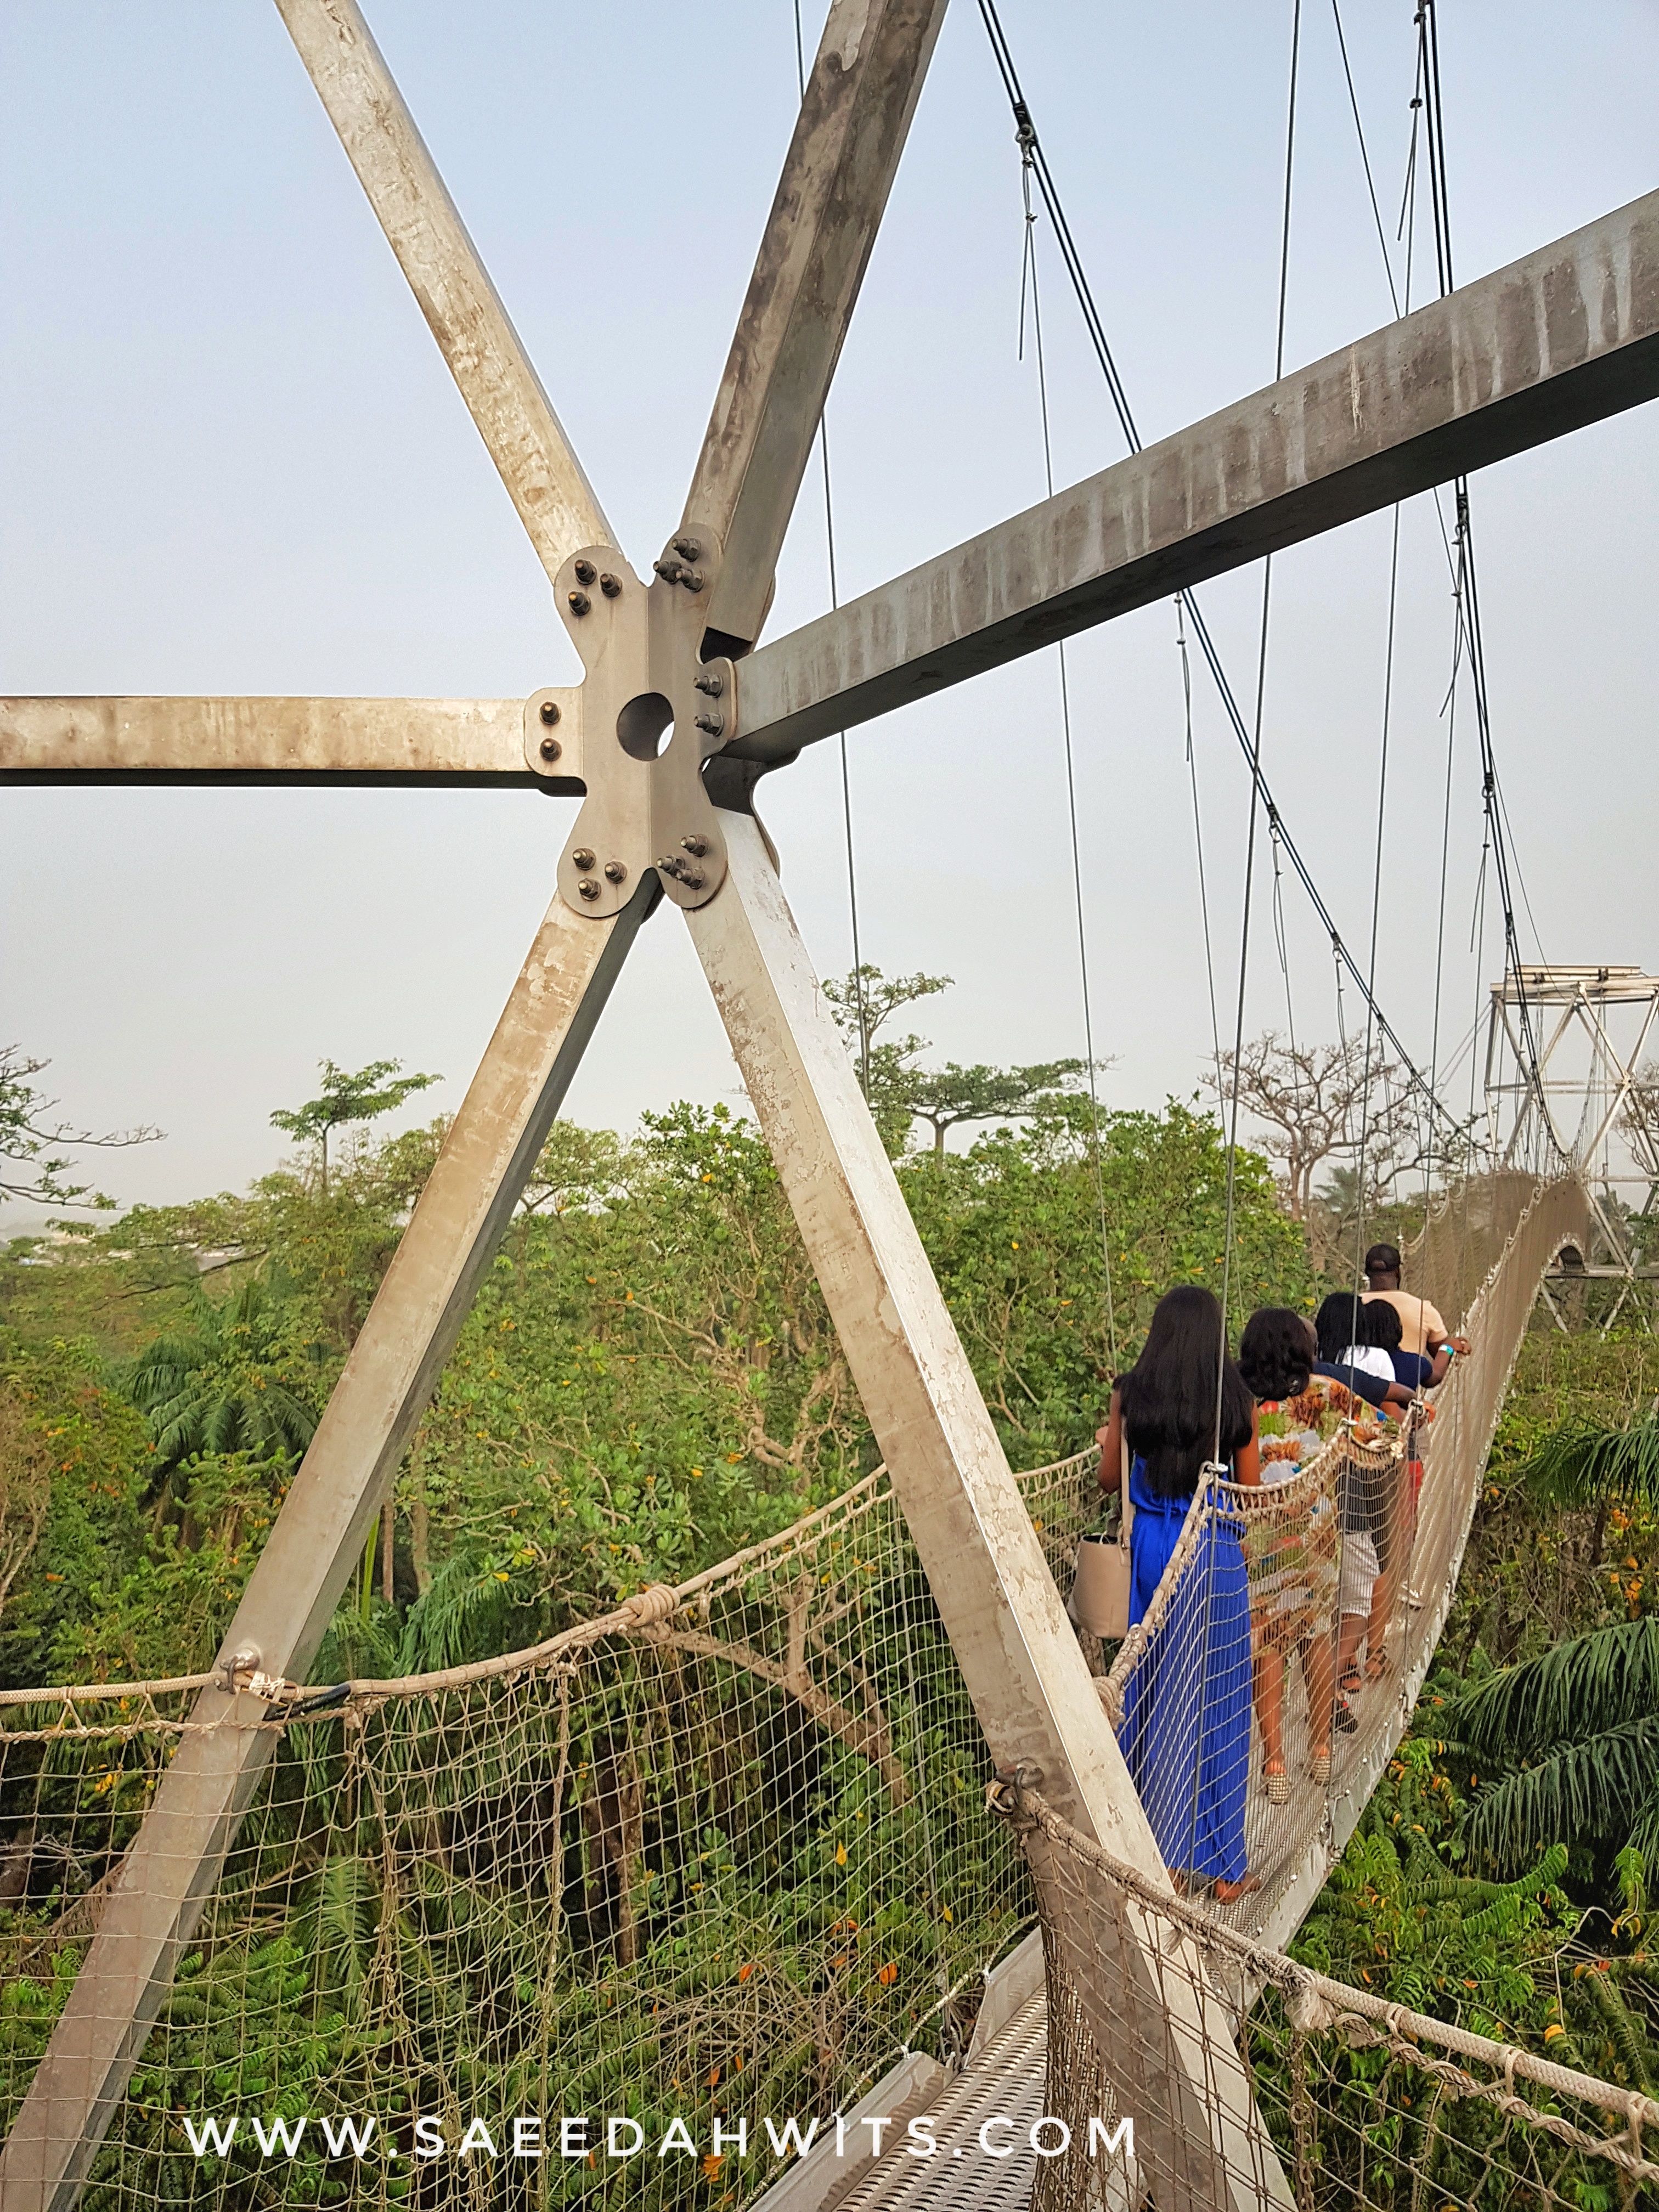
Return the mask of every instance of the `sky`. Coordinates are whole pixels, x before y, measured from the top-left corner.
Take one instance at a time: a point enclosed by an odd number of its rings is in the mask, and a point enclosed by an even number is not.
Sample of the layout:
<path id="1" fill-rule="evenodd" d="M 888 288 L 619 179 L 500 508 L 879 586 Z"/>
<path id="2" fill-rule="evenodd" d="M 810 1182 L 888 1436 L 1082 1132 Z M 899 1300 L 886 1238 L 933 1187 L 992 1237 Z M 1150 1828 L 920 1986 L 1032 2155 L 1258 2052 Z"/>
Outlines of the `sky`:
<path id="1" fill-rule="evenodd" d="M 517 696 L 578 673 L 540 568 L 273 8 L 258 0 L 67 1 L 0 12 L 0 691 Z M 0 792 L 0 1036 L 44 1058 L 64 1115 L 90 1127 L 156 1124 L 167 1140 L 95 1162 L 124 1202 L 242 1188 L 284 1152 L 269 1113 L 312 1095 L 317 1062 L 392 1058 L 445 1078 L 400 1119 L 457 1105 L 546 903 L 574 805 L 534 793 L 59 790 Z M 377 37 L 635 568 L 647 568 L 679 509 L 794 117 L 792 0 L 723 0 L 716 9 L 368 0 Z M 1273 380 L 1293 1 L 1002 0 L 1004 27 L 1146 441 Z M 1414 1055 L 1467 1099 L 1476 1061 L 1455 1054 L 1501 962 L 1492 925 L 1471 945 L 1481 847 L 1479 770 L 1466 697 L 1448 741 L 1453 614 L 1437 512 L 1427 497 L 1401 511 L 1389 670 L 1392 514 L 1374 516 L 1274 562 L 1262 685 L 1262 758 L 1286 820 L 1361 958 L 1370 941 L 1385 681 L 1390 681 L 1376 994 Z M 1525 888 L 1525 957 L 1654 966 L 1658 411 L 1650 406 L 1481 473 L 1472 483 L 1494 745 Z M 827 409 L 840 590 L 849 598 L 1042 496 L 1044 461 L 1031 330 L 1019 355 L 1023 214 L 1012 123 L 976 8 L 957 0 L 942 33 Z M 862 952 L 885 970 L 954 977 L 917 1015 L 940 1058 L 1024 1063 L 1084 1048 L 1059 669 L 1050 651 L 855 732 L 848 744 Z M 1217 1018 L 1231 1035 L 1240 966 L 1248 787 L 1212 688 L 1195 664 L 1191 721 L 1211 944 L 1206 959 L 1176 616 L 1166 603 L 1076 640 L 1067 661 L 1093 1030 L 1109 1107 L 1152 1106 L 1201 1084 Z M 1659 7 L 1605 0 L 1563 15 L 1532 0 L 1441 0 L 1442 60 L 1455 273 L 1465 283 L 1652 189 Z M 1286 368 L 1321 356 L 1392 313 L 1330 7 L 1302 8 L 1285 337 Z M 665 906 L 641 935 L 568 1101 L 575 1119 L 626 1128 L 678 1096 L 741 1105 L 740 1083 L 677 913 Z M 822 973 L 851 964 L 838 750 L 825 744 L 761 787 L 793 906 Z M 1297 886 L 1285 884 L 1281 963 L 1266 848 L 1254 890 L 1243 1020 L 1325 1040 L 1364 1021 Z M 1389 244 L 1403 201 L 1415 64 L 1412 0 L 1349 3 L 1342 21 Z M 1107 466 L 1123 444 L 1044 224 L 1036 240 L 1056 483 Z M 769 637 L 828 605 L 824 505 L 811 474 L 783 554 Z M 1255 699 L 1263 586 L 1258 565 L 1200 595 L 1241 701 Z"/>

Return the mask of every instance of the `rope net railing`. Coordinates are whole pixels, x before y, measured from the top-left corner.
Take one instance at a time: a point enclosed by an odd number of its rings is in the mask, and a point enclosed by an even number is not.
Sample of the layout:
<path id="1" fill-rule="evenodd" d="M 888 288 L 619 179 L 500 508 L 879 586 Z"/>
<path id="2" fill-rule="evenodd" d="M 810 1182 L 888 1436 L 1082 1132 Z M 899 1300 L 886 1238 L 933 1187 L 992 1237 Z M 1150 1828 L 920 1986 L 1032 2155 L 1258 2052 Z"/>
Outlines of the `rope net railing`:
<path id="1" fill-rule="evenodd" d="M 258 1680 L 231 1723 L 266 1731 L 274 1752 L 89 2173 L 88 2207 L 486 2203 L 560 2204 L 615 2186 L 648 2207 L 751 2202 L 793 2154 L 787 2121 L 845 2112 L 909 2049 L 954 2062 L 966 2050 L 985 1971 L 1035 1922 L 1037 1900 L 1016 1839 L 983 1814 L 986 1748 L 959 1671 L 884 1469 L 818 1512 L 674 1590 L 659 1587 L 529 1651 L 406 1681 L 356 1680 L 321 1692 Z M 1527 1183 L 1518 1227 L 1481 1193 L 1462 1253 L 1507 1247 L 1466 1317 L 1474 1351 L 1441 1391 L 1411 1543 L 1396 1571 L 1396 1672 L 1317 1787 L 1301 1774 L 1283 1805 L 1253 1786 L 1261 1731 L 1249 1647 L 1285 1647 L 1282 1723 L 1288 1753 L 1306 1749 L 1305 1629 L 1328 1629 L 1343 1590 L 1346 1469 L 1398 1480 L 1394 1447 L 1350 1425 L 1264 1503 L 1219 1486 L 1200 1499 L 1143 1632 L 1111 1656 L 1084 1640 L 1156 1826 L 1181 1799 L 1180 1735 L 1216 1691 L 1170 1660 L 1229 1529 L 1249 1556 L 1243 1676 L 1219 1686 L 1245 1712 L 1246 1850 L 1259 1886 L 1219 1911 L 1197 1894 L 1174 1901 L 1228 1942 L 1255 1942 L 1302 1878 L 1317 1883 L 1367 1794 L 1363 1763 L 1395 1742 L 1455 1576 L 1487 1438 L 1547 1257 L 1578 1222 L 1570 1193 Z M 9 1692 L 0 1703 L 0 2132 L 16 2114 L 157 1784 L 193 1723 L 198 1678 Z M 1092 1450 L 1018 1478 L 1061 1589 L 1097 1502 Z M 515 2122 L 536 2115 L 547 2153 L 563 2115 L 586 2116 L 571 2154 L 513 2160 Z"/>
<path id="2" fill-rule="evenodd" d="M 1198 1903 L 1164 1892 L 1064 1820 L 1038 1792 L 1006 1783 L 992 1787 L 992 1802 L 1022 1838 L 1038 1882 L 1049 1999 L 1044 2155 L 1037 2160 L 1033 2212 L 1085 2212 L 1107 2207 L 1296 2207 L 1306 2212 L 1538 2212 L 1651 2203 L 1659 2178 L 1659 2104 L 1641 2091 L 1600 2080 L 1317 1973 L 1231 1928 Z M 1234 2035 L 1202 2044 L 1180 2032 L 1208 1996 L 1243 1989 L 1262 1992 Z M 1224 2063 L 1249 2083 L 1256 2112 L 1249 2128 L 1218 2124 Z M 1152 1965 L 1146 1985 L 1075 1967 L 1133 1947 Z"/>
<path id="3" fill-rule="evenodd" d="M 1034 1898 L 1016 1844 L 985 1821 L 983 1738 L 884 1472 L 878 1469 L 823 1510 L 677 1591 L 653 1587 L 612 1614 L 504 1659 L 402 1683 L 359 1680 L 318 1695 L 261 1681 L 245 1704 L 275 1753 L 90 2172 L 87 2207 L 456 2204 L 509 2201 L 556 2205 L 619 2186 L 642 2206 L 747 2202 L 791 2155 L 787 2121 L 848 2111 L 908 2047 L 951 2057 L 965 2049 L 987 1967 L 1034 1923 Z M 16 1693 L 0 1715 L 0 2128 L 9 2130 L 155 1788 L 190 1723 L 194 1682 Z M 1034 1519 L 1059 1554 L 1075 1545 L 1079 1462 L 1021 1477 Z M 514 2119 L 543 2115 L 542 2160 L 512 2158 Z M 586 2115 L 588 2157 L 557 2154 L 563 2115 Z"/>

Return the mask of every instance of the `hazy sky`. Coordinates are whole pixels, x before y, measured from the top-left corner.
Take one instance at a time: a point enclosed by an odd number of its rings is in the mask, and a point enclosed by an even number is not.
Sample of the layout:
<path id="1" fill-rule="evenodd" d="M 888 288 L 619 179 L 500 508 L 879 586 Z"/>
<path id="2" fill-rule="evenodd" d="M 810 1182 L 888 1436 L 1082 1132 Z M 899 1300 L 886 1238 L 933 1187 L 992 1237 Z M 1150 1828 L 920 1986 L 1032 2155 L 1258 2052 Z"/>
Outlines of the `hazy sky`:
<path id="1" fill-rule="evenodd" d="M 283 30 L 264 0 L 0 8 L 0 690 L 514 696 L 576 673 L 543 575 Z M 167 1142 L 100 1164 L 122 1198 L 168 1199 L 243 1183 L 281 1154 L 269 1109 L 309 1096 L 316 1060 L 393 1056 L 448 1079 L 419 1108 L 457 1103 L 550 894 L 570 806 L 532 793 L 66 791 L 0 793 L 0 1034 L 46 1056 L 66 1111 L 90 1123 L 158 1122 Z M 793 117 L 796 72 L 791 0 L 617 7 L 368 0 L 385 52 L 636 568 L 648 567 L 680 504 Z M 1131 8 L 1112 0 L 1003 0 L 1006 29 L 1146 439 L 1164 435 L 1272 377 L 1291 21 L 1290 0 Z M 1653 890 L 1656 412 L 1649 407 L 1474 479 L 1495 744 L 1544 957 L 1659 963 Z M 1012 128 L 975 8 L 958 0 L 946 22 L 829 406 L 841 587 L 850 597 L 1042 494 L 1033 362 L 1017 358 L 1022 218 Z M 1082 1048 L 1055 660 L 1048 653 L 855 733 L 850 747 L 864 950 L 889 972 L 927 967 L 957 979 L 921 1024 L 952 1058 L 1024 1060 Z M 1173 610 L 1163 605 L 1079 641 L 1070 659 L 1097 1046 L 1116 1055 L 1108 1100 L 1146 1104 L 1198 1083 L 1210 1030 Z M 1650 1 L 1442 0 L 1442 43 L 1457 276 L 1467 281 L 1653 188 L 1659 11 Z M 1268 648 L 1263 756 L 1285 811 L 1352 940 L 1368 934 L 1392 520 L 1381 515 L 1279 559 Z M 1431 503 L 1403 514 L 1379 994 L 1414 1052 L 1429 1053 L 1451 634 L 1447 572 Z M 1291 234 L 1286 363 L 1315 359 L 1390 313 L 1329 6 L 1305 0 Z M 738 1079 L 677 914 L 665 907 L 642 936 L 570 1100 L 577 1118 L 621 1125 L 677 1095 L 737 1097 Z M 850 957 L 838 766 L 826 744 L 762 788 L 796 913 L 826 974 Z M 1242 896 L 1244 778 L 1206 678 L 1194 674 L 1196 745 L 1222 1020 L 1231 1026 Z M 1414 57 L 1412 0 L 1349 0 L 1345 27 L 1389 234 L 1401 201 Z M 1045 234 L 1039 246 L 1058 480 L 1117 459 L 1121 439 Z M 1480 828 L 1472 723 L 1456 731 L 1443 1035 L 1460 1038 L 1497 957 L 1469 945 Z M 782 562 L 771 636 L 826 604 L 823 513 L 811 477 Z M 1291 885 L 1285 931 L 1297 1029 L 1335 1036 L 1329 951 Z M 1254 695 L 1259 568 L 1202 595 L 1241 696 Z M 1246 1000 L 1251 1029 L 1285 1020 L 1285 983 L 1263 904 Z"/>

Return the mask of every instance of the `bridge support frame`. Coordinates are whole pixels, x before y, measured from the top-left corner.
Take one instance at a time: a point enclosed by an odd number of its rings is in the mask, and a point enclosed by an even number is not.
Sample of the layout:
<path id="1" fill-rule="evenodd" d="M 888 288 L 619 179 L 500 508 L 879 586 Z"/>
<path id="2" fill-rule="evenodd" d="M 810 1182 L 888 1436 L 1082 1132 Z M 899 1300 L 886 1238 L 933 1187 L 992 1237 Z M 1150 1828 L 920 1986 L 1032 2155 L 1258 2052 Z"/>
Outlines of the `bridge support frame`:
<path id="1" fill-rule="evenodd" d="M 757 654 L 778 554 L 943 15 L 945 0 L 833 0 L 678 530 L 644 585 L 616 552 L 610 526 L 354 0 L 276 0 L 302 60 L 438 342 L 585 658 L 585 684 L 505 702 L 0 701 L 0 781 L 497 782 L 586 795 L 559 864 L 558 892 L 220 1652 L 226 1687 L 204 1693 L 194 1735 L 164 1778 L 0 2160 L 7 2212 L 68 2212 L 264 1764 L 252 1669 L 302 1677 L 635 933 L 665 892 L 686 915 L 995 1756 L 1039 1766 L 1049 1802 L 1155 1881 L 1167 1878 L 980 1396 L 749 810 L 755 781 L 812 740 L 1425 487 L 1644 400 L 1659 391 L 1659 194 L 1654 194 L 1056 498 Z M 1288 2191 L 1253 2105 L 1226 2015 L 1195 1960 L 1165 1975 L 1150 1930 L 1093 1901 L 1060 1921 L 1073 1978 L 1164 2205 L 1287 2204 Z M 1158 2078 L 1124 2062 L 1117 2023 L 1152 2012 Z"/>

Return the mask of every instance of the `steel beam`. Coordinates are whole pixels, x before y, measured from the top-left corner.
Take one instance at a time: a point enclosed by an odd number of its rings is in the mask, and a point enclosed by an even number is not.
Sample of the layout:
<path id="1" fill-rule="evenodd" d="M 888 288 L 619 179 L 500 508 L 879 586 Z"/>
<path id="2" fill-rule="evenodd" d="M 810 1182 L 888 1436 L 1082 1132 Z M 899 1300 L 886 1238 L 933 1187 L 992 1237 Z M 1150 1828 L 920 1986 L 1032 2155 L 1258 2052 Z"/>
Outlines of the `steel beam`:
<path id="1" fill-rule="evenodd" d="M 221 1666 L 244 1654 L 268 1674 L 303 1680 L 400 1457 L 471 1304 L 477 1284 L 535 1162 L 623 962 L 658 892 L 648 877 L 625 912 L 607 919 L 578 917 L 559 899 L 550 909 L 266 1545 L 221 1650 Z M 263 1703 L 215 1689 L 201 1694 L 191 1718 L 223 1726 L 184 1737 L 155 1796 L 0 2157 L 0 2201 L 9 2212 L 70 2212 L 274 1745 L 274 1735 L 237 1723 L 262 1717 Z"/>
<path id="2" fill-rule="evenodd" d="M 1040 1766 L 1044 1793 L 1076 1825 L 1161 1886 L 1169 1879 L 1020 1495 L 753 817 L 726 814 L 727 878 L 714 899 L 686 916 L 696 948 L 994 1759 Z M 1290 2204 L 1290 2195 L 1254 2107 L 1224 2007 L 1206 1991 L 1201 1966 L 1158 1978 L 1159 1961 L 1133 1944 L 1115 1956 L 1108 1911 L 1094 1930 L 1103 1951 L 1082 1946 L 1068 1963 L 1095 2019 L 1106 2065 L 1124 2063 L 1122 2021 L 1136 2007 L 1169 2020 L 1165 2076 L 1152 2087 L 1120 2078 L 1144 2160 L 1160 2178 L 1160 2205 Z"/>
<path id="3" fill-rule="evenodd" d="M 604 513 L 355 0 L 276 0 L 279 10 L 550 579 L 574 549 L 615 541 Z"/>
<path id="4" fill-rule="evenodd" d="M 757 635 L 771 593 L 774 569 L 939 27 L 946 0 L 834 0 L 814 63 L 685 506 L 682 535 L 712 530 L 726 556 L 708 614 L 720 653 L 743 652 Z"/>
<path id="5" fill-rule="evenodd" d="M 1401 320 L 1081 483 L 757 652 L 738 667 L 738 757 L 766 763 L 1080 630 L 1653 398 L 1659 391 L 1659 192 L 1653 193 Z"/>
<path id="6" fill-rule="evenodd" d="M 559 708 L 557 768 L 534 775 L 526 757 L 523 700 L 420 700 L 283 697 L 0 697 L 0 783 L 236 784 L 398 786 L 532 786 L 580 789 L 580 685 L 550 694 Z"/>

